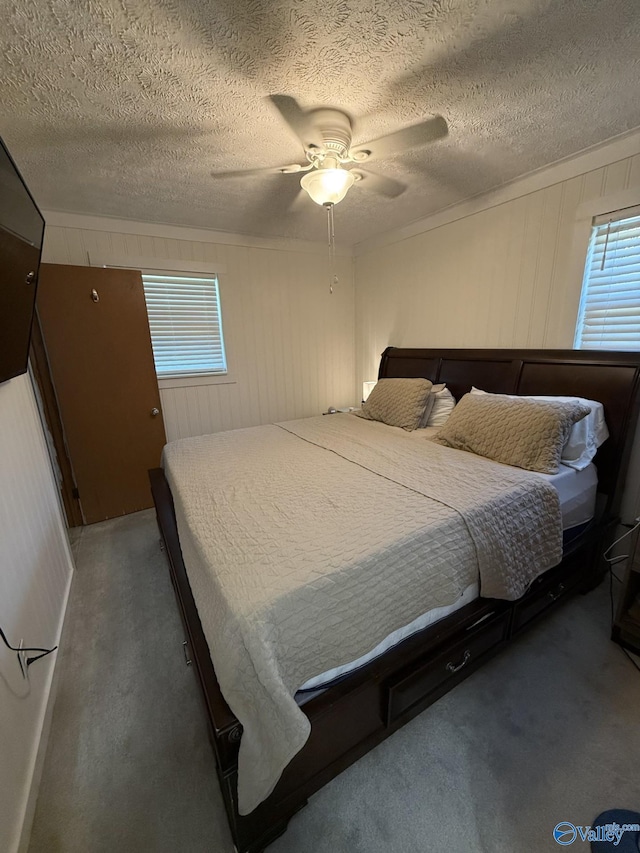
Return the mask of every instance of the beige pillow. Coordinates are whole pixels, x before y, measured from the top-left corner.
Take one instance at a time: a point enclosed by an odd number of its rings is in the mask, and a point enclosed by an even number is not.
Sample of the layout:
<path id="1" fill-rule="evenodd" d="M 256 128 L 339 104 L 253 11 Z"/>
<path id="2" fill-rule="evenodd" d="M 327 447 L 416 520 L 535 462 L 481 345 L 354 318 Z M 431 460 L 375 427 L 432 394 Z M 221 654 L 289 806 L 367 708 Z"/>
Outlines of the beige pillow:
<path id="1" fill-rule="evenodd" d="M 590 413 L 590 408 L 580 403 L 546 402 L 522 398 L 518 399 L 504 395 L 477 395 L 466 394 L 459 402 L 438 434 L 433 440 L 440 444 L 484 456 L 495 461 L 542 473 L 553 474 L 558 473 L 562 450 L 574 424 Z"/>
<path id="2" fill-rule="evenodd" d="M 432 386 L 431 382 L 425 379 L 395 378 L 379 379 L 367 400 L 356 414 L 366 419 L 380 421 L 389 425 L 400 427 L 410 431 L 418 428 L 428 404 L 434 402 L 429 399 Z"/>

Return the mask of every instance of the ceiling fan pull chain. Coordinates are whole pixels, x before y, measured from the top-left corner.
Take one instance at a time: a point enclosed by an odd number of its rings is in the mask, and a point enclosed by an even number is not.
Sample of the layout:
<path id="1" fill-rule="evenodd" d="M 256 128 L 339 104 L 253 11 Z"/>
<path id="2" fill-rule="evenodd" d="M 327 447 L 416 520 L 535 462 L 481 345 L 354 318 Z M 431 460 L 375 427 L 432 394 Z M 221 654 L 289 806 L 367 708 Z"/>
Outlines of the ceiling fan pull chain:
<path id="1" fill-rule="evenodd" d="M 335 240 L 334 217 L 334 204 L 326 204 L 328 219 L 328 235 L 329 257 L 329 293 L 333 294 L 333 285 L 338 283 L 338 278 L 336 273 L 335 256 Z"/>

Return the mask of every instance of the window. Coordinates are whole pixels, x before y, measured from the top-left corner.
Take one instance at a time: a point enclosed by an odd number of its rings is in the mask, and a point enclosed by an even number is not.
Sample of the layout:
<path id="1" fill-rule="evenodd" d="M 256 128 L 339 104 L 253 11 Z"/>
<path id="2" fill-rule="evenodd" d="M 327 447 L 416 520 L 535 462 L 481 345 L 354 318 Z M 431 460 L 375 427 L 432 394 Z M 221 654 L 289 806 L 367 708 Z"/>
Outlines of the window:
<path id="1" fill-rule="evenodd" d="M 576 330 L 575 347 L 589 349 L 640 350 L 640 208 L 631 208 L 595 218 L 593 225 L 585 269 L 581 301 Z"/>
<path id="2" fill-rule="evenodd" d="M 221 374 L 227 372 L 217 278 L 212 275 L 147 273 L 143 271 L 142 276 L 149 320 L 156 371 L 159 378 L 194 376 L 206 374 Z"/>

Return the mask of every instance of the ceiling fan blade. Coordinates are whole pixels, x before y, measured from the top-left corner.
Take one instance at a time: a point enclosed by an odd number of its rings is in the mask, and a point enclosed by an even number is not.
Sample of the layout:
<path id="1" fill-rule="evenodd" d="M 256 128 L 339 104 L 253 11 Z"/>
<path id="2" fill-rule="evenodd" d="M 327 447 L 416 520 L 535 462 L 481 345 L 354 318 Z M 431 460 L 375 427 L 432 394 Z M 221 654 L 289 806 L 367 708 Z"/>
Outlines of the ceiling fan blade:
<path id="1" fill-rule="evenodd" d="M 296 193 L 291 195 L 287 201 L 284 210 L 287 214 L 295 214 L 309 207 L 310 200 L 305 190 L 299 185 Z"/>
<path id="2" fill-rule="evenodd" d="M 215 178 L 233 178 L 264 175 L 289 174 L 306 171 L 307 167 L 296 164 L 292 164 L 280 167 L 270 167 L 251 169 L 238 170 L 222 172 L 212 172 L 211 176 Z"/>
<path id="3" fill-rule="evenodd" d="M 301 108 L 295 98 L 284 95 L 269 95 L 268 99 L 278 111 L 284 120 L 300 141 L 305 151 L 310 148 L 322 146 L 322 138 L 317 129 L 312 115 Z"/>
<path id="4" fill-rule="evenodd" d="M 311 201 L 300 185 L 299 180 L 282 180 L 273 176 L 268 180 L 260 183 L 247 202 L 247 206 L 241 224 L 244 233 L 259 235 L 264 232 L 265 222 L 274 224 L 281 223 L 285 221 L 293 226 L 316 206 Z"/>
<path id="5" fill-rule="evenodd" d="M 389 198 L 395 198 L 402 194 L 407 188 L 407 185 L 395 179 L 358 168 L 357 170 L 351 170 L 361 177 L 358 183 L 368 190 L 372 191 Z"/>
<path id="6" fill-rule="evenodd" d="M 355 154 L 364 151 L 370 152 L 367 161 L 375 158 L 380 159 L 398 154 L 409 149 L 421 146 L 444 137 L 449 133 L 446 121 L 441 115 L 435 117 L 399 130 L 365 143 L 353 146 L 350 153 Z"/>

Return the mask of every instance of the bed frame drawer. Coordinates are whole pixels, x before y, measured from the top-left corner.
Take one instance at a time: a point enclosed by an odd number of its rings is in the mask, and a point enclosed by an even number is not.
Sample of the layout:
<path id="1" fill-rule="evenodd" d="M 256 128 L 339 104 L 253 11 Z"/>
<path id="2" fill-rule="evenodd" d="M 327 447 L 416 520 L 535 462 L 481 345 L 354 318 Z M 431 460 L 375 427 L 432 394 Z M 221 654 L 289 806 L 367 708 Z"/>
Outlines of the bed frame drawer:
<path id="1" fill-rule="evenodd" d="M 534 585 L 530 591 L 520 602 L 516 603 L 514 610 L 512 633 L 517 632 L 535 618 L 554 606 L 558 602 L 574 592 L 587 576 L 587 571 L 583 562 L 577 560 L 569 573 L 563 573 L 553 572 L 542 581 Z"/>
<path id="2" fill-rule="evenodd" d="M 387 685 L 387 702 L 386 725 L 390 726 L 406 715 L 411 715 L 426 707 L 455 684 L 463 679 L 478 666 L 479 662 L 490 652 L 498 649 L 507 638 L 511 613 L 507 612 L 469 630 L 469 635 L 461 642 L 439 654 L 437 650 L 426 660 L 418 660 Z"/>

